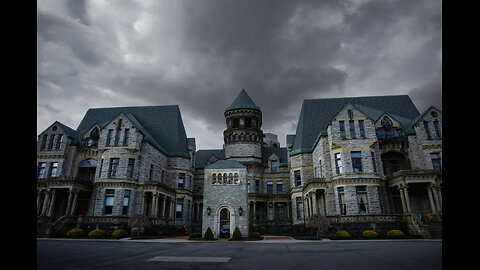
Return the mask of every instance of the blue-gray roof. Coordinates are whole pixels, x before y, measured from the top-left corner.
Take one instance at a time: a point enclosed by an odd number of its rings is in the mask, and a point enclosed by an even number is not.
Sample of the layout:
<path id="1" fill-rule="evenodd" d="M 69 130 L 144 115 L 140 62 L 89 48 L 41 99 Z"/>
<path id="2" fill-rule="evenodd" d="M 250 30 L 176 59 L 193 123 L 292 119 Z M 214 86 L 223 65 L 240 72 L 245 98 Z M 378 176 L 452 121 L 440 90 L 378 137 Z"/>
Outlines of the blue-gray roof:
<path id="1" fill-rule="evenodd" d="M 316 99 L 307 99 L 303 102 L 291 153 L 290 154 L 296 154 L 304 152 L 311 152 L 317 140 L 320 135 L 326 135 L 326 128 L 334 118 L 347 104 L 351 104 L 357 108 L 375 121 L 384 113 L 387 113 L 403 124 L 403 128 L 408 128 L 408 122 L 417 117 L 420 114 L 408 95 L 394 95 L 390 96 L 379 96 L 357 97 L 334 98 Z"/>
<path id="2" fill-rule="evenodd" d="M 241 108 L 248 108 L 253 109 L 260 110 L 260 109 L 252 100 L 243 88 L 242 90 L 230 106 L 225 109 L 225 111 Z"/>
<path id="3" fill-rule="evenodd" d="M 127 107 L 93 108 L 88 110 L 77 129 L 79 139 L 94 126 L 98 125 L 101 130 L 106 125 L 119 114 L 123 113 L 138 130 L 143 133 L 145 140 L 150 142 L 166 155 L 171 156 L 176 156 L 189 157 L 186 133 L 178 105 L 170 105 L 166 106 L 149 106 Z"/>
<path id="4" fill-rule="evenodd" d="M 247 167 L 238 161 L 234 160 L 219 160 L 215 162 L 206 166 L 205 169 L 220 169 L 239 168 L 245 168 Z"/>
<path id="5" fill-rule="evenodd" d="M 222 160 L 226 158 L 225 157 L 224 149 L 212 149 L 208 150 L 198 150 L 195 155 L 195 168 L 204 168 L 207 164 L 208 159 L 212 156 L 216 156 L 214 157 L 218 160 Z"/>

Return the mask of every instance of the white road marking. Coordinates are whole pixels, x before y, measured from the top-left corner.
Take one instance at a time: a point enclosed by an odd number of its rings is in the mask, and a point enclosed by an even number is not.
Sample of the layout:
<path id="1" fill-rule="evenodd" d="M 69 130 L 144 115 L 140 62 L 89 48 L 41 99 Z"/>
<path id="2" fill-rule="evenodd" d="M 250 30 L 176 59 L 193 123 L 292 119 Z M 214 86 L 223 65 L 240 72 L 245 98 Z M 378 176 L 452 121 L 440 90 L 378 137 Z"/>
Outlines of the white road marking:
<path id="1" fill-rule="evenodd" d="M 155 261 L 174 262 L 227 262 L 232 258 L 230 257 L 186 257 L 166 256 L 157 256 L 147 260 L 148 261 Z"/>

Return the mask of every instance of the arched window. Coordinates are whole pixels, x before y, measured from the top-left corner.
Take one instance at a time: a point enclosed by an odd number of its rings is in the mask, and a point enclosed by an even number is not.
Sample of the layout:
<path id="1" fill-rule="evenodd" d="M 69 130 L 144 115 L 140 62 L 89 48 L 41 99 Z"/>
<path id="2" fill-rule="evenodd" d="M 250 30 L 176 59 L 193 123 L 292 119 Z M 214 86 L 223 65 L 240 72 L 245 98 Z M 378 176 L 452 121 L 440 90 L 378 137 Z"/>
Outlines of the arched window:
<path id="1" fill-rule="evenodd" d="M 222 184 L 222 174 L 218 174 L 218 182 L 216 183 L 221 184 Z"/>
<path id="2" fill-rule="evenodd" d="M 227 177 L 227 173 L 224 173 L 223 178 L 223 184 L 227 184 L 228 178 Z"/>
<path id="3" fill-rule="evenodd" d="M 233 177 L 234 181 L 234 184 L 239 184 L 239 182 L 238 173 L 235 173 Z"/>
<path id="4" fill-rule="evenodd" d="M 216 179 L 217 181 L 216 176 L 215 172 L 212 176 L 212 184 L 216 184 Z"/>
<path id="5" fill-rule="evenodd" d="M 229 173 L 228 184 L 232 184 L 233 182 L 233 174 L 231 173 Z"/>

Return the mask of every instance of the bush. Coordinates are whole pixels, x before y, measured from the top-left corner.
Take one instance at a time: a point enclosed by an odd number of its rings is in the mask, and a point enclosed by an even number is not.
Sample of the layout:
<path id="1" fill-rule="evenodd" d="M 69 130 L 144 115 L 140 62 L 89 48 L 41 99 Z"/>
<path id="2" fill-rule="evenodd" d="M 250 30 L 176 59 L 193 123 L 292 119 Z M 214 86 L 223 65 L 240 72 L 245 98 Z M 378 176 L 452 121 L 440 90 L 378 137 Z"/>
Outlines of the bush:
<path id="1" fill-rule="evenodd" d="M 75 228 L 70 230 L 66 233 L 66 237 L 71 238 L 76 238 L 80 237 L 84 235 L 84 231 L 81 229 L 79 228 Z"/>
<path id="2" fill-rule="evenodd" d="M 190 239 L 196 239 L 201 238 L 201 233 L 190 233 L 189 238 Z"/>
<path id="3" fill-rule="evenodd" d="M 239 227 L 235 227 L 235 229 L 233 233 L 232 238 L 234 240 L 242 240 L 242 235 L 239 229 L 237 228 Z"/>
<path id="4" fill-rule="evenodd" d="M 119 230 L 115 230 L 112 235 L 112 237 L 116 238 L 117 239 L 124 238 L 126 235 L 126 231 L 122 229 L 117 229 Z"/>
<path id="5" fill-rule="evenodd" d="M 96 229 L 94 230 L 93 230 L 88 233 L 88 237 L 93 238 L 104 238 L 105 236 L 105 231 L 100 229 Z"/>
<path id="6" fill-rule="evenodd" d="M 400 230 L 391 230 L 387 232 L 387 237 L 390 238 L 404 238 L 405 236 L 405 234 Z"/>
<path id="7" fill-rule="evenodd" d="M 336 237 L 341 238 L 350 238 L 351 236 L 349 232 L 347 231 L 337 231 L 335 234 Z"/>
<path id="8" fill-rule="evenodd" d="M 207 240 L 214 240 L 214 238 L 212 230 L 211 230 L 209 226 L 204 234 L 204 239 Z"/>
<path id="9" fill-rule="evenodd" d="M 366 230 L 362 232 L 362 236 L 365 238 L 376 238 L 378 235 L 378 233 L 372 230 Z"/>
<path id="10" fill-rule="evenodd" d="M 260 233 L 259 232 L 255 232 L 253 233 L 252 234 L 252 238 L 260 239 L 261 237 Z"/>

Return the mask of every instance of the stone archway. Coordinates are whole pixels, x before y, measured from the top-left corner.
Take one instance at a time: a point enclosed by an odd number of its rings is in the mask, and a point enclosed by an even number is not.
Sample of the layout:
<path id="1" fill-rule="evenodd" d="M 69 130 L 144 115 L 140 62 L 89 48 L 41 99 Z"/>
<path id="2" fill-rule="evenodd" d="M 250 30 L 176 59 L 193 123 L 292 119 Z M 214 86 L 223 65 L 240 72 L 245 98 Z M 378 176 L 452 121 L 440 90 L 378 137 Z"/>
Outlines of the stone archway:
<path id="1" fill-rule="evenodd" d="M 235 212 L 233 208 L 229 205 L 222 205 L 217 208 L 217 210 L 215 213 L 215 224 L 216 224 L 214 233 L 216 238 L 222 238 L 224 237 L 231 238 L 232 235 L 235 228 Z M 222 231 L 223 228 L 223 233 Z"/>

